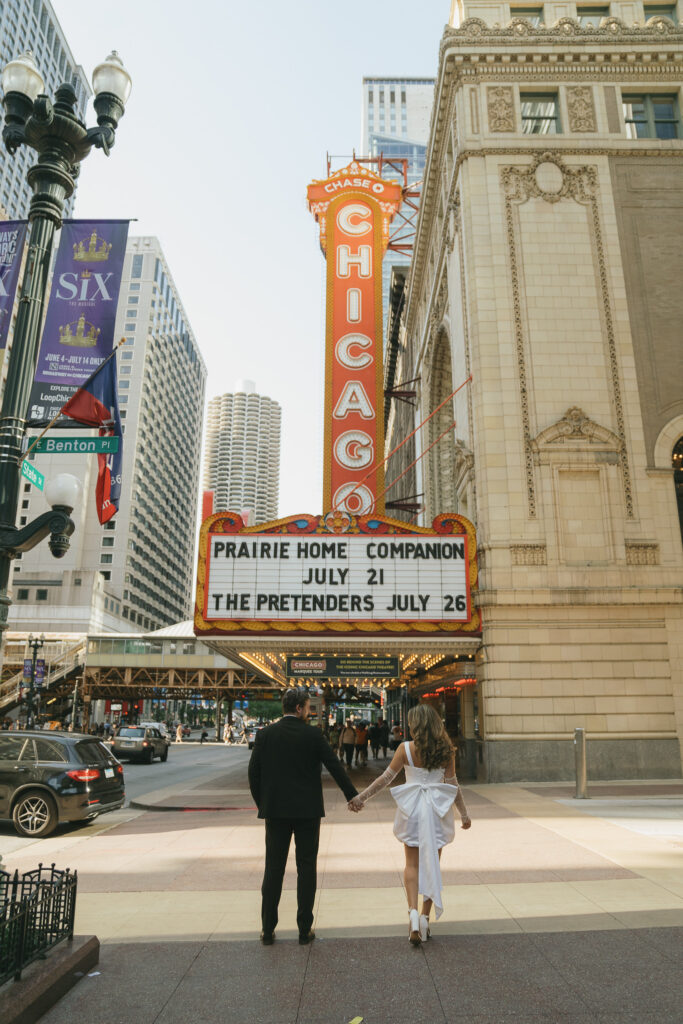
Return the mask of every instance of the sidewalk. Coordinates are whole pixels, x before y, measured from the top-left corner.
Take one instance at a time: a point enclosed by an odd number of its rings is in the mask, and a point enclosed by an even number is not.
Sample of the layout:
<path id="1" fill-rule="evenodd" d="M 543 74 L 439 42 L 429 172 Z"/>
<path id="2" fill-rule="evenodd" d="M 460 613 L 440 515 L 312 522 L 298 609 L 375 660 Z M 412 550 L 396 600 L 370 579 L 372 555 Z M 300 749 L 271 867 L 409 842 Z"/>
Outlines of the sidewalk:
<path id="1" fill-rule="evenodd" d="M 403 853 L 391 833 L 394 803 L 386 791 L 352 818 L 341 794 L 327 778 L 325 788 L 327 815 L 322 829 L 314 944 L 300 948 L 295 938 L 295 874 L 288 868 L 275 945 L 263 948 L 258 941 L 264 830 L 252 807 L 244 772 L 244 784 L 218 776 L 195 787 L 162 793 L 159 804 L 188 810 L 149 810 L 68 850 L 68 864 L 79 871 L 77 933 L 97 935 L 103 944 L 98 975 L 84 978 L 43 1020 L 47 1024 L 139 1024 L 210 1024 L 231 1019 L 244 1024 L 345 1024 L 361 1017 L 364 1024 L 579 1022 L 682 1024 L 683 941 L 683 784 L 628 784 L 594 787 L 592 801 L 572 801 L 570 786 L 464 786 L 473 826 L 443 852 L 444 913 L 428 943 L 416 951 L 407 942 L 407 915 L 401 881 Z M 369 771 L 352 773 L 359 789 L 377 773 L 371 764 Z"/>

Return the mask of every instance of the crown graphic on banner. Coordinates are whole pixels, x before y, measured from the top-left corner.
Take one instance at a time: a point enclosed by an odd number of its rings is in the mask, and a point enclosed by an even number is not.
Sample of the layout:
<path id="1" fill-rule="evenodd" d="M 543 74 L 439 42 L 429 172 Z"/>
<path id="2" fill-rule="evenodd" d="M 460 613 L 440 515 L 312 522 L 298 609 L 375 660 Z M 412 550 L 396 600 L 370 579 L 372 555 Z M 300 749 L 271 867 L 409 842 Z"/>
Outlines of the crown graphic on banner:
<path id="1" fill-rule="evenodd" d="M 86 262 L 103 262 L 108 260 L 112 245 L 104 239 L 99 237 L 94 231 L 89 238 L 83 239 L 73 245 L 73 257 L 75 261 Z"/>
<path id="2" fill-rule="evenodd" d="M 78 320 L 59 327 L 59 338 L 60 344 L 83 347 L 95 347 L 101 330 L 86 320 L 82 314 Z"/>

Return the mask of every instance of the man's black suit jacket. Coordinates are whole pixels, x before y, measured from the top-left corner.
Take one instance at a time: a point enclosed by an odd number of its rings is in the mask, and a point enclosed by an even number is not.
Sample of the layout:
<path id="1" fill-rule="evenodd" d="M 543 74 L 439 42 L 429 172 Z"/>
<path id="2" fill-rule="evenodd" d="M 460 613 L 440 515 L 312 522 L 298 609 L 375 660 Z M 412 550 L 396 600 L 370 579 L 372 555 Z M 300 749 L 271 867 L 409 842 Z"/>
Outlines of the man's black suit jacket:
<path id="1" fill-rule="evenodd" d="M 306 818 L 321 817 L 325 815 L 322 790 L 321 765 L 325 766 L 349 801 L 358 793 L 346 772 L 319 728 L 310 726 L 301 719 L 294 716 L 285 716 L 277 722 L 259 731 L 256 736 L 248 771 L 250 790 L 257 805 L 259 818 Z"/>

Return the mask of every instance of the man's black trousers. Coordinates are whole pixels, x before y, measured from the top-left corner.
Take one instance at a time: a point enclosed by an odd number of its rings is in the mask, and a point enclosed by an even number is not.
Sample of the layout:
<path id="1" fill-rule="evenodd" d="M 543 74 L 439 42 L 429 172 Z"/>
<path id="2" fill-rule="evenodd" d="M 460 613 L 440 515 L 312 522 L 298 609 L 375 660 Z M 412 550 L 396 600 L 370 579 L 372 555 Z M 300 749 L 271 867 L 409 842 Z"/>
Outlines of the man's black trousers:
<path id="1" fill-rule="evenodd" d="M 269 818 L 265 820 L 266 838 L 266 850 L 265 869 L 262 887 L 262 928 L 264 933 L 272 934 L 278 922 L 278 908 L 292 834 L 294 834 L 297 872 L 297 926 L 300 934 L 307 934 L 312 927 L 317 878 L 317 857 L 319 844 L 320 818 Z"/>

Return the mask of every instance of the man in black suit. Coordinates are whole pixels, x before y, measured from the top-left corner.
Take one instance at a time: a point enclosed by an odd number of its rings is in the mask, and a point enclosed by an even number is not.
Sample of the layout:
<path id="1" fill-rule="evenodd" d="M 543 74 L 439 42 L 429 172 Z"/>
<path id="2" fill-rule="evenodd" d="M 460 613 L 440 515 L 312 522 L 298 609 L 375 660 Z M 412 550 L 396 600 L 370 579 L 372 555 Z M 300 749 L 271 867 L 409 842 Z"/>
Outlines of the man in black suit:
<path id="1" fill-rule="evenodd" d="M 266 821 L 266 854 L 262 893 L 262 926 L 261 941 L 266 945 L 272 944 L 278 919 L 278 908 L 292 833 L 295 838 L 299 943 L 305 946 L 316 937 L 312 930 L 320 820 L 324 813 L 321 772 L 321 764 L 325 766 L 349 801 L 358 793 L 320 729 L 308 725 L 311 704 L 305 688 L 290 688 L 282 695 L 283 718 L 257 733 L 248 771 L 251 794 L 258 807 L 258 816 Z"/>

